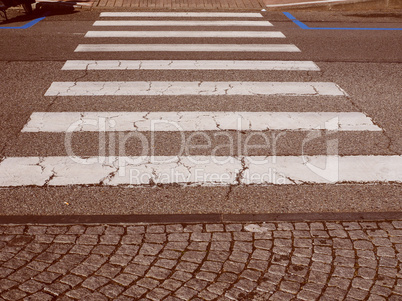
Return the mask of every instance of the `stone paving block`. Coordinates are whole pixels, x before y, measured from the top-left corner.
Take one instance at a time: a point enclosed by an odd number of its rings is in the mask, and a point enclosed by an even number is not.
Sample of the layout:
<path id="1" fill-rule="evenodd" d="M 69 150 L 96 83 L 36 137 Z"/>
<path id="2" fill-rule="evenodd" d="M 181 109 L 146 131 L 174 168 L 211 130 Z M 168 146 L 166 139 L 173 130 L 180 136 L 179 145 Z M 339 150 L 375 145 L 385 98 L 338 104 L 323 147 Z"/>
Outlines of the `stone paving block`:
<path id="1" fill-rule="evenodd" d="M 27 261 L 15 258 L 11 258 L 13 259 L 10 259 L 3 264 L 3 267 L 9 268 L 13 270 L 15 270 L 19 268 L 20 267 L 25 265 Z"/>
<path id="2" fill-rule="evenodd" d="M 19 289 L 23 291 L 31 294 L 36 292 L 40 290 L 44 287 L 44 284 L 31 279 L 18 286 Z"/>
<path id="3" fill-rule="evenodd" d="M 207 251 L 209 244 L 208 242 L 196 242 L 194 241 L 190 243 L 190 245 L 186 248 L 189 250 L 205 251 Z"/>
<path id="4" fill-rule="evenodd" d="M 171 259 L 177 259 L 181 257 L 181 252 L 172 250 L 166 250 L 165 251 L 166 247 L 159 255 L 160 258 Z"/>
<path id="5" fill-rule="evenodd" d="M 257 270 L 263 272 L 267 269 L 268 263 L 267 261 L 266 261 L 251 259 L 248 264 L 247 267 L 248 269 L 252 269 Z"/>
<path id="6" fill-rule="evenodd" d="M 53 300 L 53 296 L 50 295 L 43 292 L 39 292 L 23 299 L 25 301 L 49 301 Z"/>
<path id="7" fill-rule="evenodd" d="M 163 280 L 167 278 L 171 273 L 171 270 L 166 269 L 158 267 L 151 267 L 147 274 L 146 273 L 146 277 L 149 277 L 154 278 L 159 280 Z"/>
<path id="8" fill-rule="evenodd" d="M 232 234 L 230 233 L 225 233 L 216 232 L 212 233 L 212 241 L 231 241 L 232 239 Z"/>
<path id="9" fill-rule="evenodd" d="M 307 290 L 302 290 L 297 294 L 297 298 L 299 298 L 301 300 L 307 301 L 314 300 L 318 300 L 320 293 L 315 292 Z"/>
<path id="10" fill-rule="evenodd" d="M 392 290 L 388 287 L 382 286 L 375 284 L 374 284 L 372 288 L 370 290 L 370 294 L 373 294 L 387 298 L 390 294 L 391 296 Z"/>
<path id="11" fill-rule="evenodd" d="M 171 269 L 176 265 L 178 261 L 176 260 L 163 259 L 159 259 L 155 264 L 155 266 L 158 266 L 167 269 Z"/>
<path id="12" fill-rule="evenodd" d="M 292 248 L 290 247 L 273 247 L 272 252 L 273 253 L 279 254 L 280 255 L 284 255 L 288 256 L 292 251 Z"/>
<path id="13" fill-rule="evenodd" d="M 92 254 L 83 262 L 83 264 L 90 265 L 97 267 L 99 267 L 103 265 L 103 264 L 109 259 L 105 256 L 100 255 Z"/>
<path id="14" fill-rule="evenodd" d="M 159 244 L 164 243 L 167 239 L 167 237 L 165 233 L 161 233 L 157 234 L 153 233 L 146 233 L 145 236 L 145 242 L 153 243 L 157 243 Z"/>
<path id="15" fill-rule="evenodd" d="M 61 282 L 67 284 L 72 287 L 74 287 L 84 281 L 83 280 L 81 277 L 74 275 L 70 274 L 65 276 L 60 279 Z M 51 283 L 49 281 L 45 283 Z"/>
<path id="16" fill-rule="evenodd" d="M 310 230 L 310 227 L 308 223 L 304 222 L 298 222 L 294 223 L 294 226 L 295 230 L 308 230 L 306 231 Z"/>
<path id="17" fill-rule="evenodd" d="M 139 298 L 146 293 L 147 293 L 148 290 L 142 287 L 141 287 L 134 285 L 132 286 L 123 292 L 123 294 L 131 297 L 138 298 Z"/>
<path id="18" fill-rule="evenodd" d="M 181 271 L 175 271 L 171 278 L 177 280 L 184 282 L 185 282 L 192 278 L 192 274 L 187 272 Z"/>
<path id="19" fill-rule="evenodd" d="M 86 234 L 82 235 L 80 235 L 78 239 L 76 241 L 77 244 L 90 245 L 96 245 L 98 242 L 98 235 Z"/>
<path id="20" fill-rule="evenodd" d="M 278 291 L 271 296 L 270 300 L 277 301 L 289 301 L 293 299 L 294 297 L 294 295 L 284 292 Z"/>
<path id="21" fill-rule="evenodd" d="M 228 283 L 221 282 L 217 282 L 208 286 L 207 289 L 208 291 L 213 293 L 219 296 L 220 296 L 224 295 L 226 290 L 230 287 L 230 284 Z"/>
<path id="22" fill-rule="evenodd" d="M 218 276 L 214 273 L 202 271 L 199 271 L 196 275 L 195 277 L 198 279 L 204 280 L 209 282 L 213 282 L 216 278 Z"/>
<path id="23" fill-rule="evenodd" d="M 6 300 L 18 300 L 24 298 L 27 294 L 24 292 L 18 289 L 13 289 L 8 291 L 7 291 L 1 294 L 1 297 L 5 299 Z"/>
<path id="24" fill-rule="evenodd" d="M 107 278 L 114 278 L 122 269 L 123 268 L 107 263 L 105 263 L 95 274 L 106 277 Z"/>
<path id="25" fill-rule="evenodd" d="M 327 287 L 324 292 L 324 296 L 327 296 L 336 300 L 343 300 L 347 292 L 346 290 L 336 287 Z"/>
<path id="26" fill-rule="evenodd" d="M 67 234 L 83 234 L 85 232 L 86 228 L 85 226 L 81 225 L 72 225 L 68 230 L 66 233 Z"/>
<path id="27" fill-rule="evenodd" d="M 296 282 L 288 281 L 282 281 L 280 285 L 280 290 L 289 293 L 296 294 L 299 292 L 300 288 L 300 284 Z"/>
<path id="28" fill-rule="evenodd" d="M 182 287 L 183 282 L 178 280 L 172 279 L 168 279 L 164 281 L 160 286 L 166 289 L 167 290 L 172 291 L 176 291 L 181 285 Z"/>
<path id="29" fill-rule="evenodd" d="M 122 273 L 120 274 L 114 278 L 112 279 L 117 283 L 118 283 L 123 286 L 127 286 L 131 284 L 133 282 L 139 278 L 138 276 L 126 273 Z"/>
<path id="30" fill-rule="evenodd" d="M 189 242 L 185 241 L 173 241 L 171 242 L 167 242 L 169 243 L 165 244 L 164 250 L 169 250 L 184 251 L 187 247 L 189 244 Z"/>
<path id="31" fill-rule="evenodd" d="M 205 227 L 206 231 L 209 232 L 223 232 L 224 230 L 224 225 L 222 224 L 206 224 Z"/>
<path id="32" fill-rule="evenodd" d="M 132 256 L 135 256 L 139 250 L 139 246 L 128 244 L 123 244 L 119 246 L 115 253 L 116 254 L 120 254 Z"/>
<path id="33" fill-rule="evenodd" d="M 383 275 L 378 275 L 377 279 L 375 283 L 377 285 L 386 287 L 393 288 L 395 283 L 395 278 L 387 277 L 381 276 Z"/>
<path id="34" fill-rule="evenodd" d="M 203 230 L 203 225 L 201 224 L 195 224 L 193 225 L 189 224 L 191 225 L 186 225 L 184 228 L 184 232 L 202 232 Z"/>
<path id="35" fill-rule="evenodd" d="M 215 251 L 229 251 L 231 247 L 231 242 L 229 241 L 212 241 L 210 245 L 210 250 Z"/>
<path id="36" fill-rule="evenodd" d="M 109 282 L 110 282 L 110 279 L 107 278 L 102 276 L 90 276 L 89 278 L 85 279 L 83 283 L 81 284 L 82 286 L 91 290 L 95 290 Z"/>
<path id="37" fill-rule="evenodd" d="M 128 235 L 137 234 L 141 234 L 145 233 L 145 227 L 143 226 L 128 226 L 126 230 L 126 231 Z"/>
<path id="38" fill-rule="evenodd" d="M 128 263 L 132 260 L 134 256 L 125 255 L 119 254 L 118 254 L 111 256 L 109 259 L 109 261 L 111 264 L 123 266 L 127 266 Z"/>
<path id="39" fill-rule="evenodd" d="M 373 280 L 365 279 L 358 277 L 357 277 L 352 280 L 352 287 L 359 289 L 368 291 L 371 287 L 373 283 Z"/>
<path id="40" fill-rule="evenodd" d="M 160 282 L 154 279 L 148 278 L 143 278 L 139 280 L 135 283 L 139 286 L 144 287 L 150 290 L 154 289 L 156 287 L 160 284 Z"/>
<path id="41" fill-rule="evenodd" d="M 163 246 L 164 245 L 157 244 L 143 243 L 139 251 L 139 254 L 146 255 L 156 255 L 162 250 Z"/>
<path id="42" fill-rule="evenodd" d="M 151 300 L 157 301 L 161 300 L 169 294 L 171 293 L 170 291 L 162 289 L 163 288 L 156 288 L 150 292 L 145 296 Z"/>
<path id="43" fill-rule="evenodd" d="M 100 235 L 104 233 L 106 226 L 102 226 L 104 225 L 100 226 L 91 226 L 87 227 L 86 232 L 85 230 L 85 234 L 96 235 Z"/>
<path id="44" fill-rule="evenodd" d="M 71 270 L 71 273 L 81 276 L 86 277 L 88 276 L 98 269 L 98 266 L 88 265 L 82 264 L 78 266 Z"/>
<path id="45" fill-rule="evenodd" d="M 203 290 L 208 285 L 208 281 L 200 280 L 202 279 L 193 278 L 186 282 L 185 285 L 187 287 L 189 287 L 199 292 Z"/>
<path id="46" fill-rule="evenodd" d="M 187 261 L 195 263 L 202 263 L 207 254 L 206 252 L 192 251 L 186 251 L 181 258 L 181 260 Z"/>
<path id="47" fill-rule="evenodd" d="M 84 297 L 92 293 L 91 292 L 91 291 L 85 288 L 78 288 L 76 289 L 70 290 L 66 292 L 66 295 L 74 299 L 84 299 Z"/>
<path id="48" fill-rule="evenodd" d="M 175 292 L 175 296 L 179 297 L 181 299 L 185 300 L 189 300 L 194 297 L 194 296 L 198 294 L 198 292 L 188 287 L 181 287 Z"/>
<path id="49" fill-rule="evenodd" d="M 347 296 L 357 300 L 364 300 L 368 295 L 368 291 L 355 288 L 351 287 L 349 291 L 347 295 Z"/>
<path id="50" fill-rule="evenodd" d="M 199 264 L 183 261 L 180 261 L 176 267 L 176 270 L 181 271 L 187 272 L 189 273 L 193 273 L 199 266 Z"/>
<path id="51" fill-rule="evenodd" d="M 395 257 L 395 250 L 393 248 L 389 247 L 385 247 L 379 246 L 381 247 L 377 247 L 377 256 L 391 257 Z"/>
<path id="52" fill-rule="evenodd" d="M 225 231 L 230 232 L 241 232 L 243 229 L 243 225 L 241 224 L 227 224 L 223 225 L 225 226 Z"/>
<path id="53" fill-rule="evenodd" d="M 350 279 L 333 276 L 331 276 L 329 282 L 328 281 L 328 286 L 332 286 L 337 287 L 343 289 L 349 287 L 350 283 L 351 285 L 351 281 Z"/>
<path id="54" fill-rule="evenodd" d="M 326 284 L 328 279 L 328 275 L 327 273 L 318 271 L 312 270 L 309 275 L 309 282 L 311 282 L 321 284 Z"/>
<path id="55" fill-rule="evenodd" d="M 251 256 L 251 258 L 258 260 L 264 260 L 268 261 L 271 256 L 271 252 L 266 250 L 265 250 L 258 249 L 254 250 Z"/>
<path id="56" fill-rule="evenodd" d="M 6 277 L 10 280 L 17 281 L 17 282 L 22 283 L 30 279 L 40 273 L 39 272 L 39 271 L 32 270 L 26 267 L 24 267 L 11 274 L 8 273 L 6 274 L 10 274 Z"/>
<path id="57" fill-rule="evenodd" d="M 69 253 L 72 253 L 86 255 L 90 254 L 90 253 L 94 248 L 93 246 L 89 245 L 76 245 L 71 249 L 70 249 Z"/>
<path id="58" fill-rule="evenodd" d="M 100 290 L 100 293 L 104 294 L 106 296 L 110 299 L 116 298 L 118 295 L 124 291 L 124 287 L 121 286 L 116 284 L 109 284 L 105 286 Z"/>
<path id="59" fill-rule="evenodd" d="M 152 264 L 152 262 L 154 262 L 156 258 L 156 256 L 150 256 L 139 254 L 133 258 L 132 263 L 137 264 L 144 265 L 148 266 Z"/>
<path id="60" fill-rule="evenodd" d="M 54 296 L 58 296 L 68 290 L 70 287 L 69 285 L 58 282 L 47 285 L 46 285 L 43 290 L 48 293 L 49 293 Z"/>
<path id="61" fill-rule="evenodd" d="M 198 295 L 202 300 L 211 301 L 211 300 L 215 300 L 218 296 L 218 295 L 213 293 L 206 290 L 202 290 L 204 291 L 201 291 Z"/>
<path id="62" fill-rule="evenodd" d="M 247 279 L 241 279 L 235 283 L 234 287 L 235 287 L 243 291 L 248 292 L 252 292 L 255 288 L 257 285 L 257 283 L 258 282 Z"/>
<path id="63" fill-rule="evenodd" d="M 202 241 L 207 242 L 211 240 L 212 234 L 210 233 L 192 232 L 194 233 L 191 233 L 191 240 L 194 241 Z"/>
<path id="64" fill-rule="evenodd" d="M 170 225 L 166 225 L 166 229 L 165 227 L 167 233 L 174 233 L 183 232 L 184 230 L 184 229 L 183 225 L 179 224 L 172 224 Z"/>
<path id="65" fill-rule="evenodd" d="M 109 255 L 113 253 L 116 249 L 116 247 L 115 246 L 105 245 L 98 245 L 94 247 L 91 253 L 94 254 L 105 255 Z"/>

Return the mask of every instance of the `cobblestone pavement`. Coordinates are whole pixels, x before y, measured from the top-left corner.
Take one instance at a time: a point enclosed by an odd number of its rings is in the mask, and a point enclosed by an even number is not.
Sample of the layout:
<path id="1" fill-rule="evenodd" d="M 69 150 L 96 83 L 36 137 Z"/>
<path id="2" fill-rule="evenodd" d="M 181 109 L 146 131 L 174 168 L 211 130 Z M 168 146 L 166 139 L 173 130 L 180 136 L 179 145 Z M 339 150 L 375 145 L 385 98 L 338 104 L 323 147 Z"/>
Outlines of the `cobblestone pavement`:
<path id="1" fill-rule="evenodd" d="M 402 300 L 402 221 L 378 222 L 281 222 L 257 224 L 166 224 L 92 225 L 24 225 L 0 226 L 0 299 L 9 300 L 237 300 Z"/>

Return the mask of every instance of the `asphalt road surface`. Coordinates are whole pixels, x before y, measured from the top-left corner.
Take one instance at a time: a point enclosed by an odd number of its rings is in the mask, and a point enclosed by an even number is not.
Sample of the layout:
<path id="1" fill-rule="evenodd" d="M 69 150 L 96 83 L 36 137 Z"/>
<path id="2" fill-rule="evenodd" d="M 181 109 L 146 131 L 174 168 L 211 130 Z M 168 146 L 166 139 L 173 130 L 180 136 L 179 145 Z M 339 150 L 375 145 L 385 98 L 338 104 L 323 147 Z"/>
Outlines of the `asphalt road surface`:
<path id="1" fill-rule="evenodd" d="M 203 16 L 159 15 L 141 16 L 100 16 L 100 11 L 49 11 L 45 19 L 27 29 L 5 29 L 11 26 L 22 26 L 30 22 L 15 11 L 10 12 L 11 23 L 0 24 L 0 72 L 1 76 L 0 115 L 0 215 L 116 215 L 139 214 L 258 213 L 401 211 L 401 132 L 402 42 L 400 30 L 311 30 L 301 29 L 280 12 L 257 12 L 253 15 Z M 310 27 L 401 28 L 401 13 L 301 12 L 292 14 Z M 47 12 L 43 8 L 34 17 L 42 16 Z M 157 126 L 152 130 L 152 119 Z"/>

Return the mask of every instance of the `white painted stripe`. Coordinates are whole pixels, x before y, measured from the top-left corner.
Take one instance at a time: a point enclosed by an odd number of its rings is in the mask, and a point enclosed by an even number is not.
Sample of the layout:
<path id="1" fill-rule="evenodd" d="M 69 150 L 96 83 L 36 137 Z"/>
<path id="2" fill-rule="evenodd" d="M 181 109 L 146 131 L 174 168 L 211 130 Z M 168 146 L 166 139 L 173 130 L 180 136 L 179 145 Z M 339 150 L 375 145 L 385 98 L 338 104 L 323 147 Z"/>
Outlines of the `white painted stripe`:
<path id="1" fill-rule="evenodd" d="M 250 21 L 228 20 L 210 20 L 206 21 L 198 20 L 159 20 L 155 21 L 145 20 L 115 20 L 113 21 L 95 21 L 93 26 L 146 26 L 144 27 L 151 26 L 243 26 L 248 27 L 259 26 L 263 27 L 272 26 L 271 22 L 265 21 Z"/>
<path id="2" fill-rule="evenodd" d="M 260 18 L 263 16 L 259 13 L 247 13 L 225 12 L 101 12 L 100 17 L 207 17 L 224 18 L 228 17 L 249 18 Z"/>
<path id="3" fill-rule="evenodd" d="M 207 60 L 67 60 L 61 70 L 296 70 L 319 71 L 320 69 L 314 62 L 310 61 L 245 61 Z"/>
<path id="4" fill-rule="evenodd" d="M 308 5 L 315 4 L 328 3 L 332 3 L 349 1 L 351 0 L 319 0 L 317 1 L 297 2 L 293 3 L 281 4 L 274 4 L 266 5 L 266 7 L 278 7 L 291 6 Z"/>
<path id="5" fill-rule="evenodd" d="M 116 96 L 121 95 L 147 95 L 151 96 L 158 95 L 248 95 L 277 95 L 300 96 L 318 96 L 322 95 L 343 96 L 347 95 L 339 86 L 334 83 L 328 82 L 201 82 L 167 82 L 163 81 L 123 82 L 118 82 L 109 81 L 105 82 L 53 82 L 45 94 L 47 96 L 99 96 L 112 95 Z"/>
<path id="6" fill-rule="evenodd" d="M 85 159 L 74 157 L 12 157 L 4 159 L 0 164 L 0 187 L 7 187 L 33 185 L 42 186 L 89 185 L 93 184 L 108 185 L 141 185 L 153 183 L 161 184 L 204 185 L 220 185 L 255 184 L 259 185 L 276 184 L 327 183 L 358 182 L 402 182 L 402 156 L 309 156 L 241 157 L 196 156 L 192 157 L 162 156 L 158 157 L 108 157 L 104 158 L 92 157 Z M 321 169 L 320 164 L 327 168 Z"/>
<path id="7" fill-rule="evenodd" d="M 303 130 L 324 129 L 342 131 L 382 131 L 365 114 L 358 112 L 34 112 L 21 132 L 68 132 L 83 131 L 87 132 L 110 131 L 212 131 L 232 130 L 243 131 L 288 130 Z"/>
<path id="8" fill-rule="evenodd" d="M 151 52 L 149 51 L 182 52 L 300 52 L 300 49 L 291 44 L 80 44 L 75 50 L 75 52 L 133 52 L 144 51 Z"/>
<path id="9" fill-rule="evenodd" d="M 275 38 L 285 38 L 285 35 L 283 33 L 276 31 L 88 31 L 85 37 L 88 38 L 113 37 L 134 38 L 147 38 L 156 37 L 167 38 L 178 37 L 185 38 L 189 37 L 196 38 L 202 38 L 206 37 L 211 38 Z"/>

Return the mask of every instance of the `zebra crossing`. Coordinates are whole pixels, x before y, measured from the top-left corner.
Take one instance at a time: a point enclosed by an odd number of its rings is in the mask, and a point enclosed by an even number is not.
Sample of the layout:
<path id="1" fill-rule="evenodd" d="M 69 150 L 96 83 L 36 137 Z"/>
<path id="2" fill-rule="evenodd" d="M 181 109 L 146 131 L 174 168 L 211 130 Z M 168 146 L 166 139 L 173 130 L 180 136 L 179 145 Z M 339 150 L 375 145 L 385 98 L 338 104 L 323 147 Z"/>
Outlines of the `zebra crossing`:
<path id="1" fill-rule="evenodd" d="M 139 135 L 143 132 L 192 132 L 197 133 L 257 132 L 262 135 L 269 130 L 306 132 L 306 144 L 318 131 L 335 132 L 382 132 L 381 128 L 362 112 L 299 112 L 277 111 L 182 111 L 179 106 L 176 111 L 118 111 L 98 112 L 90 110 L 76 112 L 72 106 L 70 112 L 33 112 L 21 132 L 29 134 L 38 133 L 61 133 L 66 135 L 66 142 L 75 133 L 103 133 L 130 132 L 136 134 L 148 151 L 140 156 L 129 156 L 112 152 L 108 155 L 90 156 L 85 155 L 8 157 L 0 162 L 0 187 L 33 186 L 64 186 L 69 185 L 142 186 L 152 184 L 212 185 L 269 185 L 313 183 L 378 182 L 402 182 L 402 157 L 395 155 L 366 155 L 344 156 L 337 153 L 336 143 L 332 140 L 327 143 L 327 155 L 246 155 L 205 155 L 177 154 L 170 156 L 152 155 L 152 144 Z M 125 73 L 147 70 L 163 71 L 238 71 L 242 70 L 281 71 L 321 71 L 318 65 L 312 61 L 282 60 L 234 60 L 178 59 L 158 60 L 136 59 L 97 59 L 98 53 L 127 53 L 162 52 L 166 54 L 193 53 L 195 57 L 200 53 L 301 53 L 296 45 L 284 43 L 211 43 L 193 44 L 191 38 L 220 39 L 235 38 L 278 39 L 282 41 L 287 38 L 282 32 L 271 30 L 274 25 L 257 13 L 169 12 L 102 12 L 99 17 L 113 20 L 97 20 L 92 26 L 103 30 L 89 30 L 84 38 L 123 38 L 131 42 L 138 38 L 184 38 L 189 42 L 180 44 L 132 43 L 123 44 L 85 43 L 77 46 L 74 53 L 90 55 L 91 59 L 65 61 L 62 71 L 121 71 L 121 81 L 54 81 L 45 93 L 45 97 L 57 97 L 61 102 L 69 97 L 86 98 L 102 103 L 104 97 L 127 97 L 128 106 L 136 102 L 136 97 L 212 97 L 263 97 L 262 101 L 271 97 L 320 99 L 327 96 L 335 102 L 348 96 L 347 92 L 334 82 L 270 81 L 212 81 L 203 78 L 196 81 L 159 81 L 145 78 L 141 81 L 125 81 Z M 198 30 L 199 27 L 225 28 L 227 30 Z M 179 31 L 177 27 L 187 27 Z"/>

